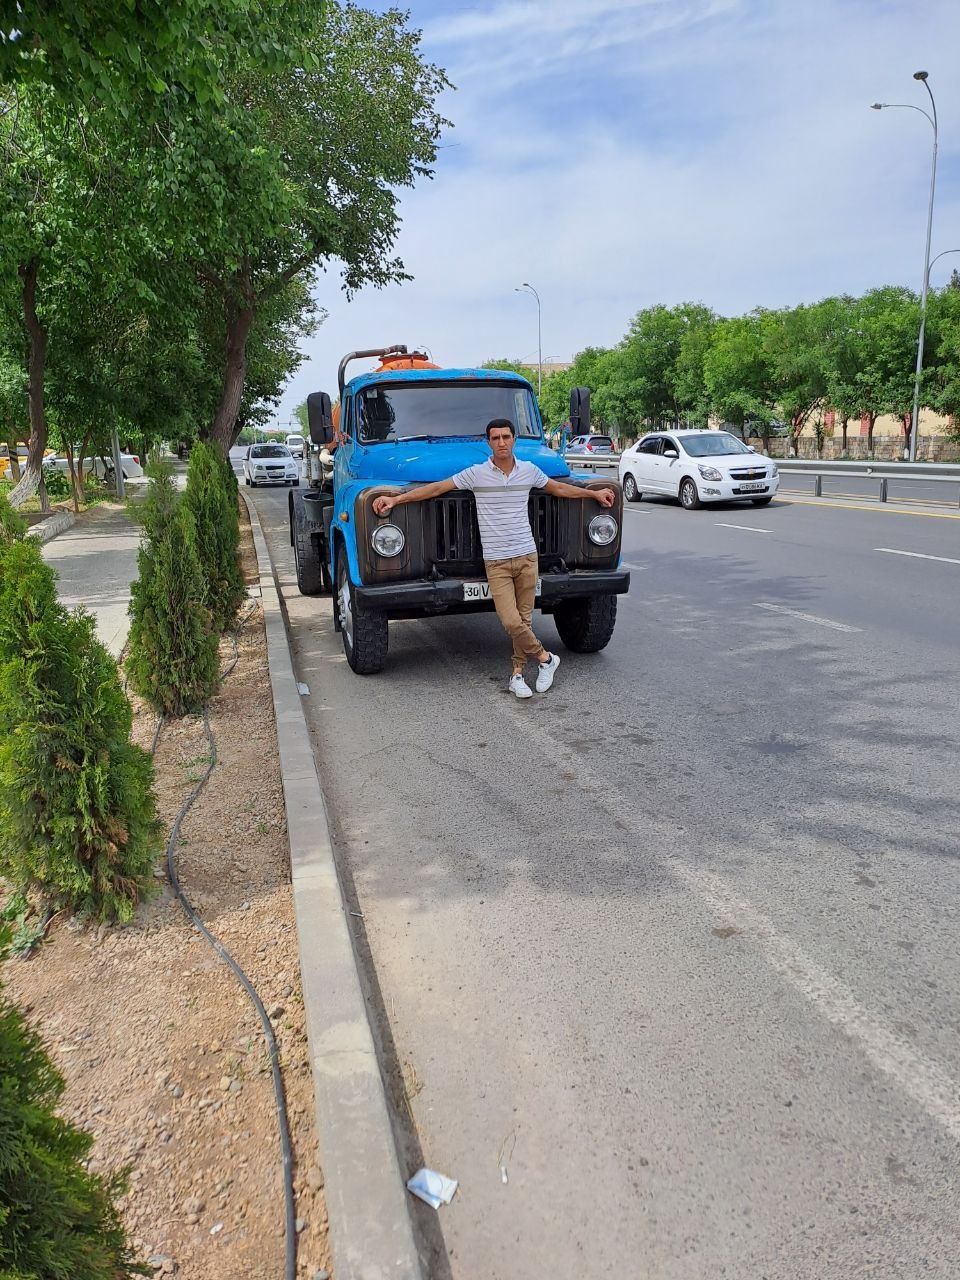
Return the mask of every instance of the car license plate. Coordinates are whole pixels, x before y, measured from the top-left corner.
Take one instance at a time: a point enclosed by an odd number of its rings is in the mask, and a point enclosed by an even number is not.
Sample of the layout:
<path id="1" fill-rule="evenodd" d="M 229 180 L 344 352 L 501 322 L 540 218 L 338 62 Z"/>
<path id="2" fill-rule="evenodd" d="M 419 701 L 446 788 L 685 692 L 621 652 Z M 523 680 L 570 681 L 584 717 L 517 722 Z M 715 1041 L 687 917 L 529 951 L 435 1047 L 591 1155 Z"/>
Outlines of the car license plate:
<path id="1" fill-rule="evenodd" d="M 742 483 L 739 487 L 741 491 L 755 491 L 764 489 L 768 487 L 766 481 L 761 481 L 757 482 Z"/>
<path id="2" fill-rule="evenodd" d="M 463 582 L 463 601 L 484 601 L 492 599 L 488 581 L 479 581 Z M 541 594 L 542 580 L 538 578 L 536 584 L 536 596 Z"/>

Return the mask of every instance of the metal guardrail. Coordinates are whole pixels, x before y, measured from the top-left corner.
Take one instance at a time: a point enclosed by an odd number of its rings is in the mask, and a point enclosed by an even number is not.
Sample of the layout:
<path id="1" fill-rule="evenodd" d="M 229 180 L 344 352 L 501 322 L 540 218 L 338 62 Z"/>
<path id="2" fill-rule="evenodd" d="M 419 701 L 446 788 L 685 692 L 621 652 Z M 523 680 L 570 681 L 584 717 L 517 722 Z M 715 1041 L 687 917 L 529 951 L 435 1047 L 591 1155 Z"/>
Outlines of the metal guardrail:
<path id="1" fill-rule="evenodd" d="M 870 479 L 878 482 L 878 499 L 882 504 L 888 501 L 889 481 L 960 484 L 960 464 L 928 463 L 905 463 L 874 461 L 832 461 L 773 458 L 781 475 L 811 475 L 814 479 L 813 496 L 822 497 L 822 484 L 824 476 L 845 476 L 856 479 Z M 566 454 L 565 459 L 572 470 L 601 470 L 618 468 L 621 455 L 617 454 L 597 455 Z"/>

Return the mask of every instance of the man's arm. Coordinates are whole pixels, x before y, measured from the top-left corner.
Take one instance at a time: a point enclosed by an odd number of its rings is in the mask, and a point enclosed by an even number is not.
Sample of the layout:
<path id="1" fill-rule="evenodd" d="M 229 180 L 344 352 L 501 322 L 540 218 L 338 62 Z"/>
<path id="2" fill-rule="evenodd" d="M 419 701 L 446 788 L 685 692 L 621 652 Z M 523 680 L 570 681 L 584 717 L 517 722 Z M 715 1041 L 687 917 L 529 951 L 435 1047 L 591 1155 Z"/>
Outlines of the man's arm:
<path id="1" fill-rule="evenodd" d="M 424 501 L 451 491 L 457 487 L 452 478 L 419 486 L 396 495 L 381 495 L 374 499 L 373 508 L 375 514 L 382 516 L 387 515 L 395 506 L 413 502 Z"/>
<path id="2" fill-rule="evenodd" d="M 550 479 L 545 487 L 547 493 L 558 497 L 576 499 L 587 497 L 593 498 L 606 508 L 612 507 L 616 501 L 616 495 L 614 490 L 610 488 L 596 489 L 587 489 L 554 479 Z"/>

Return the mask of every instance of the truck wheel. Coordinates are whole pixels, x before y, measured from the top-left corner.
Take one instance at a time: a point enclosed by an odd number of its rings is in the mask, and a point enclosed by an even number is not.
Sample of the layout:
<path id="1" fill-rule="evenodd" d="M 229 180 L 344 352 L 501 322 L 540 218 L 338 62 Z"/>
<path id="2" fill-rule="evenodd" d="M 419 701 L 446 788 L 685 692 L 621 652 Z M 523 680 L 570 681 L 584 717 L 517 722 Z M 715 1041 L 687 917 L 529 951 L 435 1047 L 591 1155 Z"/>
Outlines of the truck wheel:
<path id="1" fill-rule="evenodd" d="M 617 612 L 617 599 L 615 595 L 598 595 L 558 603 L 554 610 L 554 621 L 562 642 L 569 650 L 579 653 L 591 653 L 599 651 L 606 647 L 613 635 Z"/>
<path id="2" fill-rule="evenodd" d="M 298 587 L 301 594 L 311 596 L 320 594 L 324 587 L 322 565 L 317 540 L 312 532 L 303 528 L 299 523 L 295 523 L 292 530 L 295 564 Z"/>
<path id="3" fill-rule="evenodd" d="M 361 675 L 380 673 L 385 663 L 388 649 L 388 620 L 384 615 L 364 608 L 357 603 L 349 575 L 346 555 L 341 549 L 337 559 L 337 609 L 339 616 L 344 651 L 351 669 Z"/>

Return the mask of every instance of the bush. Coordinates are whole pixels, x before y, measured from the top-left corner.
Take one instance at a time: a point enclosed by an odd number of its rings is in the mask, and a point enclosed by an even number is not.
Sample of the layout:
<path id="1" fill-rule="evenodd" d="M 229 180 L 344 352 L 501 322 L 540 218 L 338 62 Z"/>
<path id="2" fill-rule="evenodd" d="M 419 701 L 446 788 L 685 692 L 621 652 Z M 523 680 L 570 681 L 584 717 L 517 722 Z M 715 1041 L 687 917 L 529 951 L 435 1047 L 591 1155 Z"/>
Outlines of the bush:
<path id="1" fill-rule="evenodd" d="M 152 483 L 141 513 L 145 538 L 138 556 L 139 577 L 133 586 L 130 610 L 132 619 L 126 668 L 131 686 L 161 714 L 178 716 L 201 707 L 216 690 L 218 679 L 218 637 L 209 608 L 204 603 L 206 584 L 198 556 L 193 514 L 175 492 L 169 464 L 157 463 L 148 468 Z"/>
<path id="2" fill-rule="evenodd" d="M 27 522 L 23 518 L 10 504 L 5 492 L 0 492 L 0 547 L 23 538 L 28 528 Z"/>
<path id="3" fill-rule="evenodd" d="M 93 619 L 83 610 L 68 612 L 57 598 L 54 576 L 34 539 L 0 541 L 0 873 L 18 889 L 37 888 L 50 906 L 104 919 L 130 920 L 139 899 L 153 887 L 152 868 L 161 846 L 152 788 L 153 768 L 149 755 L 129 741 L 133 716 L 114 661 L 95 636 Z"/>
<path id="4" fill-rule="evenodd" d="M 246 594 L 239 564 L 239 522 L 237 481 L 229 464 L 212 445 L 202 441 L 191 448 L 185 503 L 195 522 L 197 547 L 206 585 L 204 599 L 220 631 L 231 625 Z"/>
<path id="5" fill-rule="evenodd" d="M 65 1084 L 45 1051 L 41 1041 L 0 989 L 0 1275 L 15 1280 L 46 1280 L 65 1276 L 73 1280 L 115 1280 L 131 1273 L 134 1263 L 114 1200 L 124 1190 L 121 1178 L 104 1180 L 83 1168 L 93 1142 L 91 1136 L 56 1115 Z M 0 938 L 0 961 L 5 939 Z"/>
<path id="6" fill-rule="evenodd" d="M 72 497 L 72 488 L 68 472 L 50 468 L 44 471 L 43 477 L 48 496 L 52 499 L 60 499 Z"/>

